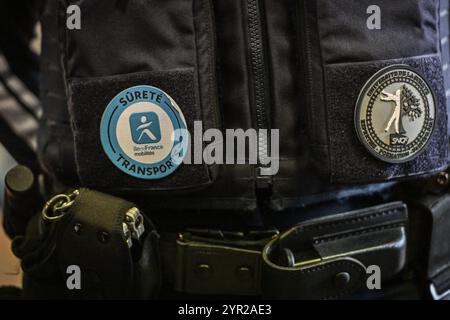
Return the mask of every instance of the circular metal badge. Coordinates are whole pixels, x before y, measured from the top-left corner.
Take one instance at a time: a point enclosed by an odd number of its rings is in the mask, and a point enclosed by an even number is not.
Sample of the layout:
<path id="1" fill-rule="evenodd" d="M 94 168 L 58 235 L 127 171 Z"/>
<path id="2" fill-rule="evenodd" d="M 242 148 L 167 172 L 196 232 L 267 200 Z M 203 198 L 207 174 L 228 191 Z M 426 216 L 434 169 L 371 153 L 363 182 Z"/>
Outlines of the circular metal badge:
<path id="1" fill-rule="evenodd" d="M 188 137 L 186 121 L 179 107 L 171 97 L 158 88 L 150 86 L 135 86 L 121 92 L 111 100 L 104 112 L 100 127 L 102 145 L 106 154 L 116 167 L 127 174 L 137 178 L 149 180 L 161 179 L 173 173 L 184 159 L 188 145 Z"/>
<path id="2" fill-rule="evenodd" d="M 381 70 L 371 77 L 365 85 L 357 101 L 355 113 L 355 124 L 357 133 L 360 140 L 370 153 L 383 161 L 391 163 L 404 163 L 412 160 L 425 150 L 432 136 L 435 124 L 436 112 L 435 98 L 432 90 L 424 77 L 412 68 L 406 65 L 392 65 Z"/>

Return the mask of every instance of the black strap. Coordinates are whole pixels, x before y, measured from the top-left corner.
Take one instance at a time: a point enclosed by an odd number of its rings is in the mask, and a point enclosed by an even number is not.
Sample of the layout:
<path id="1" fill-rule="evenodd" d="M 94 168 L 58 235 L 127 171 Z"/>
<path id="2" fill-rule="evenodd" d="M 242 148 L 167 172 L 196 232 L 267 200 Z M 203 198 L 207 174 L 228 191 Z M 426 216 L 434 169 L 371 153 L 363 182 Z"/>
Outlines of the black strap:
<path id="1" fill-rule="evenodd" d="M 377 265 L 382 270 L 381 279 L 390 279 L 401 271 L 405 263 L 406 249 L 406 239 L 405 224 L 407 220 L 407 211 L 405 203 L 396 202 L 326 217 L 305 222 L 281 234 L 261 241 L 251 240 L 251 235 L 232 234 L 228 237 L 222 232 L 209 232 L 212 236 L 208 239 L 205 235 L 191 232 L 181 234 L 177 242 L 175 258 L 166 253 L 173 253 L 166 244 L 164 254 L 165 268 L 171 268 L 175 260 L 175 289 L 180 292 L 193 294 L 240 295 L 251 295 L 279 299 L 331 299 L 343 297 L 354 292 L 366 284 L 366 266 Z"/>
<path id="2" fill-rule="evenodd" d="M 343 297 L 354 292 L 365 285 L 367 279 L 366 268 L 374 265 L 380 268 L 382 279 L 391 279 L 402 269 L 405 263 L 406 242 L 405 225 L 407 218 L 407 209 L 405 203 L 395 202 L 313 220 L 299 225 L 289 230 L 265 246 L 262 256 L 264 260 L 263 273 L 263 293 L 268 297 L 287 299 L 291 298 L 310 299 L 333 299 Z"/>
<path id="3" fill-rule="evenodd" d="M 338 259 L 321 263 L 305 268 L 281 268 L 266 261 L 264 268 L 264 291 L 265 297 L 279 299 L 335 299 L 344 297 L 349 295 L 361 288 L 367 279 L 366 268 L 362 263 L 357 260 L 350 258 L 338 258 Z"/>

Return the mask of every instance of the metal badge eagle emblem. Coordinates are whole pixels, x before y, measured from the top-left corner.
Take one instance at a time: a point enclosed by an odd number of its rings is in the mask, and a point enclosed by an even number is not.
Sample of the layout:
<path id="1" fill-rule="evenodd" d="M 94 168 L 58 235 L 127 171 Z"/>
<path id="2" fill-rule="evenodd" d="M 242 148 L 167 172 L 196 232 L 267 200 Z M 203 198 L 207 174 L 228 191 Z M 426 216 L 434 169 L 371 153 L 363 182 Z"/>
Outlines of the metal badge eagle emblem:
<path id="1" fill-rule="evenodd" d="M 413 160 L 424 151 L 431 138 L 435 124 L 436 110 L 435 100 L 433 92 L 426 80 L 417 71 L 406 65 L 392 65 L 381 70 L 371 77 L 362 89 L 356 105 L 355 116 L 355 124 L 357 133 L 360 140 L 370 153 L 383 161 L 391 163 L 402 163 Z"/>

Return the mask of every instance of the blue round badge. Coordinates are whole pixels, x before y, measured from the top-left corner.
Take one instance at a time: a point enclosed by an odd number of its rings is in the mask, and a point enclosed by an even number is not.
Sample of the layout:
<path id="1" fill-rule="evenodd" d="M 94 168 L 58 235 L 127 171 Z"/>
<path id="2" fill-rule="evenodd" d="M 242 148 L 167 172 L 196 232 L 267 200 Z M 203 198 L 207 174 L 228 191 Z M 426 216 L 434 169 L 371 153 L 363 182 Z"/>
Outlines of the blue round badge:
<path id="1" fill-rule="evenodd" d="M 129 88 L 116 95 L 105 109 L 100 125 L 101 139 L 102 145 L 106 154 L 116 167 L 127 174 L 137 178 L 149 180 L 161 179 L 170 175 L 177 169 L 185 157 L 188 145 L 188 136 L 186 121 L 179 107 L 173 99 L 159 88 L 143 85 Z"/>

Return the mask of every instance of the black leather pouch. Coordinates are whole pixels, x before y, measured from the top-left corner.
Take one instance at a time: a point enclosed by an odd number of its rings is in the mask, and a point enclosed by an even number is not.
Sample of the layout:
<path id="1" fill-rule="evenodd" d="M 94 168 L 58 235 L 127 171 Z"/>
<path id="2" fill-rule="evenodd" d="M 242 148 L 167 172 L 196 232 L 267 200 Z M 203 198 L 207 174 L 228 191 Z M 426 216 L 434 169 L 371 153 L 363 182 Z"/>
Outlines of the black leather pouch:
<path id="1" fill-rule="evenodd" d="M 403 269 L 406 263 L 406 226 L 408 218 L 407 208 L 405 204 L 400 202 L 396 202 L 312 220 L 302 223 L 281 235 L 266 246 L 263 252 L 263 291 L 267 296 L 284 299 L 300 298 L 311 299 L 332 299 L 345 297 L 359 290 L 372 289 L 368 287 L 368 279 L 375 269 L 379 272 L 379 283 L 381 287 L 388 280 L 399 274 Z"/>
<path id="2" fill-rule="evenodd" d="M 381 19 L 381 29 L 371 29 L 368 25 L 370 14 L 366 13 L 373 3 L 367 0 L 345 0 L 341 1 L 319 0 L 301 0 L 299 10 L 300 50 L 303 54 L 301 86 L 307 89 L 305 97 L 307 130 L 314 164 L 318 171 L 332 183 L 364 183 L 389 180 L 426 174 L 439 170 L 447 165 L 447 114 L 440 57 L 439 34 L 439 1 L 420 1 L 410 0 L 399 2 L 383 0 L 377 2 Z M 401 163 L 386 162 L 372 155 L 359 140 L 355 126 L 355 111 L 358 98 L 365 85 L 374 74 L 386 67 L 399 64 L 406 65 L 419 74 L 427 81 L 434 94 L 436 107 L 434 130 L 425 151 L 412 160 Z"/>
<path id="3" fill-rule="evenodd" d="M 142 223 L 145 227 L 145 232 L 136 240 L 130 243 L 131 234 L 124 232 L 124 221 L 127 221 L 127 212 L 136 207 L 133 203 L 109 195 L 86 189 L 82 189 L 59 227 L 58 233 L 56 255 L 59 267 L 63 276 L 69 266 L 75 265 L 79 267 L 83 276 L 81 290 L 74 290 L 67 292 L 68 297 L 83 298 L 121 299 L 125 298 L 140 299 L 150 299 L 158 296 L 161 283 L 161 274 L 159 256 L 159 236 L 150 220 L 144 217 Z"/>
<path id="4" fill-rule="evenodd" d="M 82 189 L 65 212 L 55 220 L 48 221 L 39 214 L 35 215 L 29 223 L 25 234 L 14 239 L 12 247 L 14 254 L 21 259 L 21 265 L 24 272 L 24 281 L 23 292 L 24 298 L 33 299 L 144 299 L 155 298 L 159 293 L 161 282 L 161 275 L 159 255 L 159 236 L 151 222 L 143 216 L 141 223 L 145 228 L 139 230 L 139 235 L 125 232 L 129 223 L 127 219 L 128 213 L 135 209 L 134 204 L 119 198 L 87 189 Z"/>

